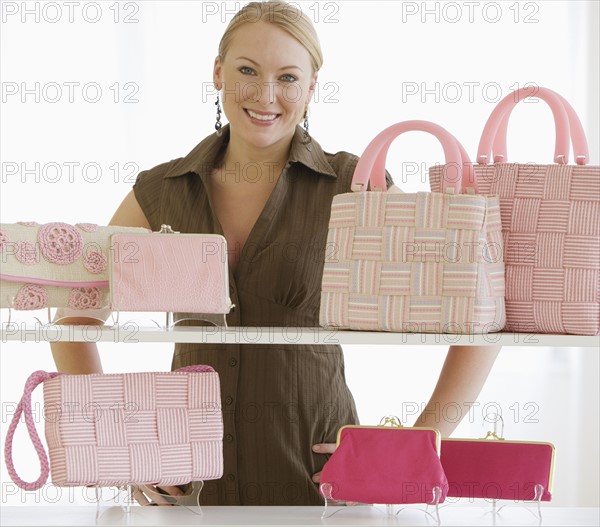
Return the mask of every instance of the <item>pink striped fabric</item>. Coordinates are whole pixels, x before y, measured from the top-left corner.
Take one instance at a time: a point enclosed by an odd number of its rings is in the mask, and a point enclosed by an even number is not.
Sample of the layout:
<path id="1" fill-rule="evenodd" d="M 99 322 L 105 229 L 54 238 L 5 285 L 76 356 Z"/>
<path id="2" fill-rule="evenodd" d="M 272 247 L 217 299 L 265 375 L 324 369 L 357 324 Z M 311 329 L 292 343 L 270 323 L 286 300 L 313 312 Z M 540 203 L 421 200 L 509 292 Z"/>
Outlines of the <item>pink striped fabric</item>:
<path id="1" fill-rule="evenodd" d="M 216 479 L 222 477 L 223 467 L 222 439 L 223 435 L 219 377 L 213 369 L 207 366 L 194 366 L 171 372 L 156 372 L 120 374 L 62 375 L 44 381 L 45 427 L 53 485 L 61 486 L 97 485 L 102 486 L 124 485 L 129 483 L 175 485 L 197 480 Z M 10 448 L 14 427 L 7 438 L 7 464 L 12 467 Z M 22 484 L 15 473 L 10 475 L 17 484 Z"/>
<path id="2" fill-rule="evenodd" d="M 506 330 L 518 332 L 554 333 L 597 335 L 600 331 L 600 167 L 584 165 L 541 165 L 508 163 L 490 165 L 475 165 L 480 194 L 499 196 L 505 254 L 506 278 Z M 434 173 L 430 181 L 432 191 L 437 192 L 441 189 L 440 173 Z"/>
<path id="3" fill-rule="evenodd" d="M 501 330 L 504 325 L 504 288 L 503 243 L 498 199 L 467 194 L 427 193 L 402 194 L 383 192 L 352 192 L 335 196 L 332 204 L 322 285 L 320 320 L 322 326 L 363 330 L 450 333 L 482 333 Z M 430 173 L 443 172 L 444 166 L 432 167 Z"/>

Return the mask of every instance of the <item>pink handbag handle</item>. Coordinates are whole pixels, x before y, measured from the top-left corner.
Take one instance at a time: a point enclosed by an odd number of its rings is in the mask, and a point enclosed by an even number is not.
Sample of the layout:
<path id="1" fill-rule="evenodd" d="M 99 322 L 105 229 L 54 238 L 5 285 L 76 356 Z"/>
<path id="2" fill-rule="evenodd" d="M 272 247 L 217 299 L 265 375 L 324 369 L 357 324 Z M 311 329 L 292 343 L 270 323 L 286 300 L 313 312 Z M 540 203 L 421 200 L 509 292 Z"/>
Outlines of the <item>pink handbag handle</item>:
<path id="1" fill-rule="evenodd" d="M 367 188 L 367 183 L 371 180 L 371 189 L 385 191 L 386 187 L 385 172 L 385 163 L 387 152 L 392 142 L 400 135 L 409 131 L 422 131 L 434 135 L 440 142 L 443 148 L 447 165 L 455 165 L 458 174 L 457 187 L 462 189 L 462 168 L 466 157 L 466 166 L 471 167 L 467 154 L 455 137 L 442 127 L 432 122 L 419 120 L 410 120 L 395 124 L 385 129 L 374 138 L 365 149 L 356 166 L 351 185 L 352 191 L 361 191 Z M 453 187 L 445 177 L 442 180 L 442 192 Z M 472 175 L 470 180 L 474 181 Z"/>
<path id="2" fill-rule="evenodd" d="M 61 374 L 57 372 L 50 373 L 40 370 L 31 374 L 26 382 L 23 396 L 17 407 L 7 432 L 5 447 L 5 461 L 9 475 L 14 482 L 21 488 L 25 490 L 31 491 L 40 489 L 47 481 L 49 473 L 49 465 L 46 453 L 38 434 L 32 417 L 31 404 L 31 395 L 34 389 L 41 383 L 45 381 L 56 377 Z M 19 422 L 20 418 L 24 412 L 25 420 L 29 435 L 39 458 L 41 469 L 39 478 L 33 482 L 26 482 L 19 477 L 15 469 L 12 457 L 12 445 L 15 432 Z"/>
<path id="3" fill-rule="evenodd" d="M 462 171 L 461 185 L 460 192 L 462 193 L 466 193 L 468 187 L 473 188 L 474 193 L 478 193 L 478 188 L 475 171 L 474 170 L 473 165 L 464 147 L 457 139 L 453 137 L 456 142 L 460 152 L 461 157 Z M 393 141 L 396 137 L 393 137 L 384 148 L 381 152 L 379 157 L 376 162 L 376 166 L 383 166 L 385 171 L 385 161 L 387 154 L 387 152 Z"/>
<path id="4" fill-rule="evenodd" d="M 574 109 L 566 99 L 556 92 L 546 88 L 546 90 L 551 91 L 560 99 L 567 113 L 570 131 L 571 140 L 573 148 L 575 161 L 577 165 L 587 165 L 589 161 L 589 151 L 588 144 L 584 129 L 578 116 Z M 494 163 L 503 163 L 508 162 L 507 151 L 507 134 L 508 122 L 511 112 L 507 111 L 504 115 L 503 119 L 494 139 L 493 146 L 493 155 Z"/>
<path id="5" fill-rule="evenodd" d="M 535 96 L 545 101 L 550 107 L 554 117 L 556 132 L 556 137 L 554 157 L 554 162 L 561 164 L 566 164 L 569 158 L 570 140 L 570 129 L 567 112 L 559 95 L 549 89 L 537 87 L 521 88 L 509 94 L 500 101 L 489 117 L 484 128 L 480 141 L 477 156 L 477 163 L 486 165 L 491 158 L 492 144 L 501 127 L 503 120 L 507 120 L 516 105 L 525 98 Z"/>
<path id="6" fill-rule="evenodd" d="M 63 374 L 59 372 L 47 372 L 39 370 L 30 375 L 25 384 L 23 396 L 16 409 L 8 429 L 5 444 L 5 461 L 10 478 L 22 489 L 32 491 L 40 489 L 47 481 L 49 474 L 49 465 L 46 452 L 37 431 L 32 417 L 31 404 L 31 396 L 33 391 L 39 384 Z M 12 451 L 12 446 L 15 432 L 23 413 L 30 438 L 38 455 L 41 469 L 39 478 L 33 482 L 26 482 L 19 477 L 14 466 Z M 207 373 L 215 370 L 209 365 L 192 365 L 173 370 L 177 372 Z"/>

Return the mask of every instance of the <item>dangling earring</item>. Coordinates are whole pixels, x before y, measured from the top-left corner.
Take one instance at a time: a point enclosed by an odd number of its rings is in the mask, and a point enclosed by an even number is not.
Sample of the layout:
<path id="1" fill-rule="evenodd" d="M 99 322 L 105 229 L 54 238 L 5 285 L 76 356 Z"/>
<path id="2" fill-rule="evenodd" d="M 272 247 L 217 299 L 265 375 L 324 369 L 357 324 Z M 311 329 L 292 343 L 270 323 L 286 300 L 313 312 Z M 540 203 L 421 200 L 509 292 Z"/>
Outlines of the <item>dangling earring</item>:
<path id="1" fill-rule="evenodd" d="M 217 108 L 216 121 L 215 126 L 216 134 L 219 138 L 222 134 L 222 130 L 221 115 L 222 112 L 220 104 L 219 94 L 217 92 L 217 98 L 215 104 Z"/>
<path id="2" fill-rule="evenodd" d="M 303 137 L 303 143 L 310 152 L 312 149 L 311 143 L 312 139 L 310 135 L 309 135 L 308 112 L 308 105 L 306 105 L 305 110 L 303 117 L 304 121 L 303 126 L 304 130 Z"/>

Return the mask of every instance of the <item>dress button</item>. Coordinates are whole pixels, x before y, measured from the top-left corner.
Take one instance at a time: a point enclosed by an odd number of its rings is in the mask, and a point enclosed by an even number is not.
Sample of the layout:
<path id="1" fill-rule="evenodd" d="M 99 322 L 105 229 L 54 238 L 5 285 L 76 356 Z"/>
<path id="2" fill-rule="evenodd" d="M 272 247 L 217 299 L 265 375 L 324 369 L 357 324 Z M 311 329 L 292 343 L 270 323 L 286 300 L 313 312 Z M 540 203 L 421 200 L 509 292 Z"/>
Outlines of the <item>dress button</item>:
<path id="1" fill-rule="evenodd" d="M 235 481 L 235 475 L 233 474 L 228 474 L 227 476 L 227 480 L 231 482 Z"/>
<path id="2" fill-rule="evenodd" d="M 226 441 L 228 442 L 232 442 L 234 439 L 233 435 L 229 434 L 228 433 L 225 437 Z"/>
<path id="3" fill-rule="evenodd" d="M 237 359 L 232 357 L 229 361 L 229 365 L 232 367 L 235 367 L 237 364 Z"/>
<path id="4" fill-rule="evenodd" d="M 233 397 L 229 396 L 228 395 L 225 399 L 226 406 L 227 405 L 231 405 L 233 401 Z"/>

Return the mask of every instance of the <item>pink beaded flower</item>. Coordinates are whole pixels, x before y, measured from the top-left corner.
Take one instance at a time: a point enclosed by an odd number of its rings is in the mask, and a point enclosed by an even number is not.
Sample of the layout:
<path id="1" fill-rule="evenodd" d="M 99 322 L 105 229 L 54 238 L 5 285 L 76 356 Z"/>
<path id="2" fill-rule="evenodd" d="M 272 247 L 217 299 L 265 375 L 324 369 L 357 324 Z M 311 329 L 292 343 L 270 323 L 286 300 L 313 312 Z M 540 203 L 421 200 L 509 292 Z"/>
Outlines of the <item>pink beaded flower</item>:
<path id="1" fill-rule="evenodd" d="M 14 306 L 16 310 L 32 310 L 44 308 L 48 306 L 48 294 L 44 287 L 33 284 L 24 284 L 16 294 Z"/>
<path id="2" fill-rule="evenodd" d="M 19 225 L 29 227 L 36 227 L 40 224 L 34 221 L 20 221 L 16 223 Z"/>
<path id="3" fill-rule="evenodd" d="M 107 260 L 106 256 L 99 251 L 90 251 L 83 256 L 83 263 L 85 268 L 91 273 L 98 274 L 102 273 L 106 270 L 107 266 Z"/>
<path id="4" fill-rule="evenodd" d="M 62 265 L 70 264 L 80 258 L 83 248 L 83 241 L 80 233 L 71 225 L 64 223 L 57 222 L 46 224 L 39 228 L 38 239 L 43 255 L 50 262 Z"/>
<path id="5" fill-rule="evenodd" d="M 22 241 L 18 243 L 15 254 L 16 259 L 21 263 L 26 265 L 30 265 L 34 264 L 39 263 L 40 259 L 39 256 L 38 247 L 34 244 L 30 242 L 26 241 Z"/>
<path id="6" fill-rule="evenodd" d="M 68 302 L 68 306 L 75 309 L 98 309 L 102 307 L 103 293 L 97 288 L 73 288 L 69 296 Z"/>
<path id="7" fill-rule="evenodd" d="M 8 237 L 4 231 L 0 230 L 0 251 L 2 251 L 5 249 L 6 245 L 9 242 Z"/>
<path id="8" fill-rule="evenodd" d="M 74 225 L 81 230 L 85 232 L 91 233 L 96 232 L 98 228 L 98 224 L 88 223 L 78 223 Z"/>

